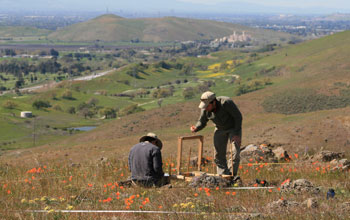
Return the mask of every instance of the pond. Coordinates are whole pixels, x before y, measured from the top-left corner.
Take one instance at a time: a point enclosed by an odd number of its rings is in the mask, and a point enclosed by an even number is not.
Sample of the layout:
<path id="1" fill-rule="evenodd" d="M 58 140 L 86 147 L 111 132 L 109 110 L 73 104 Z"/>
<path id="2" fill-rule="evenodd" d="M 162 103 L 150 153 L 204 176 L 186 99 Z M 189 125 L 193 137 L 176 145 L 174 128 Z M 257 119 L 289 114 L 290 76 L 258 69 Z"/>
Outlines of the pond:
<path id="1" fill-rule="evenodd" d="M 78 131 L 89 131 L 94 129 L 95 128 L 97 127 L 95 126 L 84 126 L 82 127 L 71 128 Z"/>

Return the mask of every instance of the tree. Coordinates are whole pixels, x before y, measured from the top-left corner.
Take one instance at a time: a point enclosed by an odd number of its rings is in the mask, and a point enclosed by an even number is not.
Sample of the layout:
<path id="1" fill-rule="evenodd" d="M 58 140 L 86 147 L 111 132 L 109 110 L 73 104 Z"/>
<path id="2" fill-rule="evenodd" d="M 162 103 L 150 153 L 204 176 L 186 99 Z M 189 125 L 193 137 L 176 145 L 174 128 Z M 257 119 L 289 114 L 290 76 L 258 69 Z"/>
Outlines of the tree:
<path id="1" fill-rule="evenodd" d="M 37 109 L 48 108 L 52 106 L 50 104 L 49 101 L 37 100 L 33 102 L 32 107 L 36 108 Z"/>
<path id="2" fill-rule="evenodd" d="M 105 108 L 104 108 L 100 110 L 100 114 L 105 116 L 105 119 L 112 118 L 116 118 L 117 114 L 116 116 L 116 111 L 112 108 L 107 107 Z"/>
<path id="3" fill-rule="evenodd" d="M 50 50 L 50 55 L 54 57 L 58 57 L 59 56 L 59 52 L 53 49 Z"/>

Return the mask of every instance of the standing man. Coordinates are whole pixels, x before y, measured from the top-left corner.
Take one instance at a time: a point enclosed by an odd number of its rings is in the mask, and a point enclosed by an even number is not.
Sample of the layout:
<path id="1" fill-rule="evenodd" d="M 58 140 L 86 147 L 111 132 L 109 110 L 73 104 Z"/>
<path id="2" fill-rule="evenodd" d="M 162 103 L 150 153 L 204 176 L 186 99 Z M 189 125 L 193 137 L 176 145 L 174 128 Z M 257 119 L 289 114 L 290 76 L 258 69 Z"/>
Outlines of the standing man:
<path id="1" fill-rule="evenodd" d="M 148 133 L 147 135 L 140 138 L 139 143 L 135 145 L 131 148 L 128 160 L 129 168 L 131 172 L 131 179 L 134 184 L 145 187 L 160 186 L 164 185 L 164 173 L 162 169 L 162 159 L 161 150 L 163 145 L 161 141 L 157 137 L 154 133 Z"/>
<path id="2" fill-rule="evenodd" d="M 221 96 L 217 97 L 213 92 L 208 91 L 203 93 L 201 97 L 201 101 L 199 107 L 201 109 L 201 113 L 198 121 L 195 125 L 190 128 L 192 132 L 197 132 L 203 129 L 207 124 L 208 120 L 212 120 L 216 127 L 214 133 L 215 161 L 217 168 L 217 173 L 219 174 L 232 175 L 227 165 L 226 155 L 227 145 L 228 141 L 230 141 L 231 147 L 235 146 L 235 151 L 233 157 L 233 176 L 237 176 L 239 166 L 240 158 L 240 152 L 242 129 L 242 115 L 241 113 L 235 104 L 229 97 Z"/>

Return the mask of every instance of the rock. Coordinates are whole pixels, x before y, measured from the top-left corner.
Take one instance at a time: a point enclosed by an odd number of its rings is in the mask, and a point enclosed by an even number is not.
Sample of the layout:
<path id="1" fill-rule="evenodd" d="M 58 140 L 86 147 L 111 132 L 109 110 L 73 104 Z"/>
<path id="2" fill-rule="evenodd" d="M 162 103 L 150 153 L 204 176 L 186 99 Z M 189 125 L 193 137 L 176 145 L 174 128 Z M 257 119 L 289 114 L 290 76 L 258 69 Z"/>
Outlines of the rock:
<path id="1" fill-rule="evenodd" d="M 219 187 L 228 187 L 232 185 L 231 181 L 226 179 L 219 176 L 208 176 L 207 174 L 203 174 L 203 175 L 196 177 L 193 178 L 191 184 L 190 182 L 190 186 L 195 187 L 206 187 L 210 188 Z"/>
<path id="2" fill-rule="evenodd" d="M 318 203 L 316 199 L 314 198 L 309 198 L 302 203 L 302 204 L 306 206 L 308 208 L 316 208 L 318 207 Z"/>
<path id="3" fill-rule="evenodd" d="M 278 161 L 281 161 L 290 160 L 290 158 L 286 150 L 282 147 L 279 147 L 271 151 L 274 153 L 275 157 Z"/>
<path id="4" fill-rule="evenodd" d="M 322 151 L 318 153 L 312 157 L 312 160 L 316 161 L 329 162 L 335 159 L 340 159 L 344 158 L 344 153 L 335 152 L 327 151 Z"/>
<path id="5" fill-rule="evenodd" d="M 297 193 L 306 192 L 310 192 L 316 194 L 320 192 L 320 189 L 317 187 L 313 186 L 313 184 L 309 181 L 305 179 L 299 179 L 292 182 L 291 181 L 287 181 L 281 185 L 281 191 L 286 192 L 288 192 L 293 191 Z"/>
<path id="6" fill-rule="evenodd" d="M 337 166 L 339 162 L 337 159 L 332 159 L 334 160 L 330 161 L 330 165 Z"/>
<path id="7" fill-rule="evenodd" d="M 268 204 L 267 207 L 269 209 L 272 211 L 276 210 L 277 209 L 285 208 L 296 207 L 300 205 L 298 202 L 285 200 L 279 199 L 278 201 L 274 201 L 274 202 Z"/>
<path id="8" fill-rule="evenodd" d="M 346 166 L 350 165 L 350 161 L 349 160 L 345 158 L 346 159 L 343 159 L 339 160 L 339 164 L 343 165 L 341 166 Z"/>
<path id="9" fill-rule="evenodd" d="M 269 148 L 265 145 L 256 146 L 251 144 L 242 149 L 240 154 L 241 158 L 241 162 L 246 163 L 258 161 L 259 162 L 277 162 L 275 158 L 275 156 L 271 149 Z"/>
<path id="10" fill-rule="evenodd" d="M 336 160 L 338 159 L 334 159 L 330 162 L 331 163 L 329 164 L 333 166 L 334 167 L 330 169 L 333 171 L 337 171 L 339 170 L 343 171 L 347 171 L 350 170 L 350 162 L 349 160 L 345 158 L 346 159 Z"/>

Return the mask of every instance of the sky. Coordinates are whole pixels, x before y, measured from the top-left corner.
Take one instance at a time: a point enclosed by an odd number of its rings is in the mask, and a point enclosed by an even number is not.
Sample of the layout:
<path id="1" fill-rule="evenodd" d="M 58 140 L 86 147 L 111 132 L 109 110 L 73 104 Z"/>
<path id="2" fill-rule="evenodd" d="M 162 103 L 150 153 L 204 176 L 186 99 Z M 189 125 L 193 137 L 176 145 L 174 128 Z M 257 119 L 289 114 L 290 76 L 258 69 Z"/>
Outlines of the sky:
<path id="1" fill-rule="evenodd" d="M 219 13 L 292 13 L 317 13 L 321 14 L 342 13 L 350 13 L 350 0 L 97 0 L 10 0 L 0 0 L 0 11 L 83 11 L 106 11 L 107 9 L 112 12 L 122 11 L 155 12 L 165 12 L 170 11 L 174 12 Z"/>

